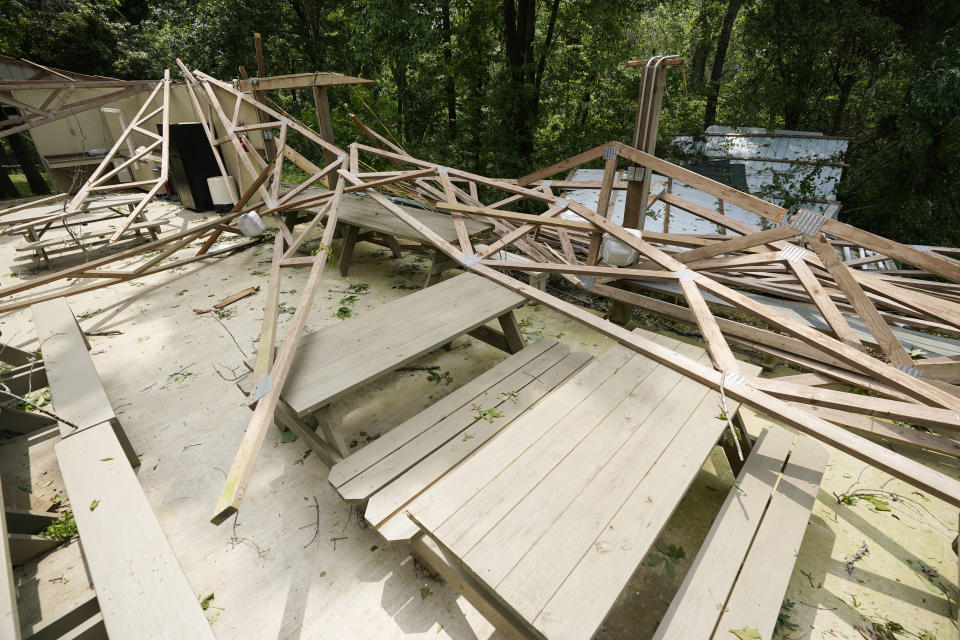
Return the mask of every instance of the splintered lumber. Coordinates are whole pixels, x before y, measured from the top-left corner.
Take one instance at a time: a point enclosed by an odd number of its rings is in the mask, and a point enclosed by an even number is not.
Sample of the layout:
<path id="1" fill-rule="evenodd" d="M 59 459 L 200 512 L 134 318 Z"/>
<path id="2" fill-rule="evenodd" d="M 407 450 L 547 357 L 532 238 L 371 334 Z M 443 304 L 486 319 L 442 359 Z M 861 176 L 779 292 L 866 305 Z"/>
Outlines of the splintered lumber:
<path id="1" fill-rule="evenodd" d="M 219 525 L 237 511 L 254 468 L 255 463 L 280 399 L 280 395 L 294 359 L 296 348 L 302 333 L 324 270 L 337 222 L 337 206 L 344 187 L 344 180 L 338 180 L 334 195 L 330 202 L 326 223 L 319 247 L 295 312 L 287 330 L 286 336 L 266 379 L 268 388 L 262 397 L 256 398 L 257 404 L 210 521 Z M 342 157 L 334 162 L 342 163 Z"/>
<path id="2" fill-rule="evenodd" d="M 174 553 L 110 425 L 100 424 L 68 437 L 54 446 L 67 493 L 72 503 L 86 565 L 95 588 L 107 633 L 114 638 L 149 639 L 183 638 L 214 639 L 213 633 L 197 599 L 196 592 L 187 581 Z"/>
<path id="3" fill-rule="evenodd" d="M 237 293 L 223 299 L 213 305 L 213 309 L 221 309 L 230 305 L 238 301 L 259 291 L 260 288 L 258 284 L 257 286 L 249 287 Z"/>

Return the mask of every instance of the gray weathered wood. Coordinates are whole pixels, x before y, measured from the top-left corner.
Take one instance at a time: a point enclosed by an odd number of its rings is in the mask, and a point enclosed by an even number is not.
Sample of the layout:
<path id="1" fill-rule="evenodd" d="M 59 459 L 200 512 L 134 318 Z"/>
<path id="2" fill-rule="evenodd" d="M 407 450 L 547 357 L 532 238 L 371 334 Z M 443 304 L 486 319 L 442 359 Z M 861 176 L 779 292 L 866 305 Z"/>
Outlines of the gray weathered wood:
<path id="1" fill-rule="evenodd" d="M 523 297 L 471 274 L 465 274 L 430 288 L 390 302 L 369 313 L 304 336 L 299 346 L 281 397 L 301 416 L 327 405 L 344 394 L 393 370 L 469 331 L 509 311 L 523 302 Z"/>
<path id="2" fill-rule="evenodd" d="M 791 576 L 795 559 L 799 551 L 829 455 L 826 449 L 809 437 L 801 436 L 793 450 L 769 505 L 719 622 L 715 638 L 729 638 L 728 629 L 739 629 L 749 626 L 758 630 L 763 638 L 772 637 L 783 598 Z"/>
<path id="3" fill-rule="evenodd" d="M 764 430 L 756 444 L 753 455 L 748 458 L 734 488 L 728 495 L 689 571 L 657 629 L 655 640 L 686 640 L 690 638 L 708 638 L 714 630 L 767 505 L 795 436 L 776 428 Z"/>
<path id="4" fill-rule="evenodd" d="M 72 312 L 63 297 L 31 306 L 34 322 L 57 415 L 81 429 L 116 419 L 115 413 L 101 384 L 96 370 L 87 350 L 86 343 Z M 68 427 L 67 434 L 75 430 Z"/>
<path id="5" fill-rule="evenodd" d="M 86 561 L 109 635 L 115 638 L 143 639 L 164 638 L 214 638 L 197 600 L 196 593 L 189 585 L 150 505 L 109 424 L 102 424 L 84 430 L 58 443 L 55 449 L 67 492 L 72 504 Z"/>

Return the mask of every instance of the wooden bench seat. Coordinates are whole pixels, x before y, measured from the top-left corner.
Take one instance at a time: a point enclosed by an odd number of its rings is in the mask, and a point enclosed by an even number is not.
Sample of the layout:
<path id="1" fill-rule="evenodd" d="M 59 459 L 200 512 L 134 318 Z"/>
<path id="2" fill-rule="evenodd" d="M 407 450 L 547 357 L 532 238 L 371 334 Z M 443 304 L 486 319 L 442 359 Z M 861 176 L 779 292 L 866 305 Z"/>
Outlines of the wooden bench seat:
<path id="1" fill-rule="evenodd" d="M 319 427 L 329 449 L 313 437 L 309 440 L 317 449 L 317 453 L 331 465 L 350 452 L 329 412 L 329 405 L 349 392 L 374 381 L 465 334 L 469 334 L 512 353 L 523 349 L 523 340 L 511 310 L 524 302 L 523 297 L 482 277 L 471 274 L 462 274 L 428 289 L 421 290 L 344 321 L 306 335 L 302 338 L 281 395 L 276 415 L 277 425 L 293 429 L 299 434 L 315 431 Z M 502 332 L 483 326 L 494 319 L 499 320 Z M 252 370 L 252 360 L 246 363 Z"/>
<path id="2" fill-rule="evenodd" d="M 67 245 L 74 244 L 79 240 L 84 240 L 109 237 L 117 230 L 111 226 L 102 230 L 85 232 L 73 235 L 66 235 L 51 237 L 46 237 L 36 241 L 22 243 L 14 247 L 16 251 L 24 252 L 50 248 L 59 245 Z M 170 223 L 170 217 L 131 224 L 126 232 L 137 232 L 144 229 L 152 229 L 159 232 L 160 225 Z"/>
<path id="3" fill-rule="evenodd" d="M 646 556 L 714 446 L 728 429 L 718 392 L 625 347 L 617 345 L 589 363 L 504 428 L 459 465 L 430 483 L 402 508 L 422 532 L 412 539 L 414 552 L 449 580 L 503 632 L 515 637 L 590 638 L 595 634 L 630 578 Z M 788 577 L 810 507 L 825 461 L 823 451 L 808 439 L 802 439 L 777 488 L 786 498 L 757 495 L 761 514 L 769 501 L 772 505 L 750 550 L 759 560 L 747 560 L 740 575 L 744 586 L 723 599 L 731 608 L 729 622 L 741 597 L 746 606 L 757 587 L 751 573 L 769 565 Z M 755 475 L 769 483 L 783 468 L 792 435 L 778 457 L 769 455 L 772 445 L 783 442 L 785 433 L 763 437 L 759 455 L 750 455 L 740 477 L 753 484 Z M 709 355 L 699 347 L 638 330 L 656 342 L 707 364 Z M 776 583 L 760 598 L 775 620 L 783 592 Z M 735 495 L 720 520 L 729 529 L 738 500 Z M 769 540 L 791 548 L 782 558 Z M 746 375 L 754 375 L 758 368 L 741 362 Z M 727 398 L 727 411 L 735 413 L 740 405 Z M 790 535 L 774 528 L 781 525 L 794 527 Z M 701 638 L 709 635 L 688 634 L 674 637 Z M 743 532 L 748 547 L 754 536 Z"/>
<path id="4" fill-rule="evenodd" d="M 212 632 L 133 470 L 140 462 L 120 426 L 88 351 L 89 346 L 64 298 L 59 298 L 31 306 L 50 389 L 53 410 L 61 419 L 61 440 L 54 447 L 67 494 L 72 504 L 83 552 L 108 635 L 117 638 L 213 638 Z M 96 627 L 99 619 L 88 622 Z"/>
<path id="5" fill-rule="evenodd" d="M 457 465 L 592 359 L 588 354 L 571 352 L 569 348 L 554 339 L 542 339 L 506 359 L 428 408 L 346 458 L 331 469 L 329 481 L 345 500 L 352 503 L 367 503 L 365 518 L 390 542 L 407 541 L 417 532 L 417 527 L 403 514 L 404 506 L 435 481 Z M 486 420 L 479 411 L 494 409 L 497 413 Z"/>
<path id="6" fill-rule="evenodd" d="M 687 640 L 693 638 L 730 638 L 729 629 L 755 628 L 762 638 L 771 638 L 828 459 L 828 452 L 811 437 L 794 435 L 782 429 L 771 427 L 763 432 L 746 462 L 677 594 L 674 598 L 655 635 L 656 640 Z"/>

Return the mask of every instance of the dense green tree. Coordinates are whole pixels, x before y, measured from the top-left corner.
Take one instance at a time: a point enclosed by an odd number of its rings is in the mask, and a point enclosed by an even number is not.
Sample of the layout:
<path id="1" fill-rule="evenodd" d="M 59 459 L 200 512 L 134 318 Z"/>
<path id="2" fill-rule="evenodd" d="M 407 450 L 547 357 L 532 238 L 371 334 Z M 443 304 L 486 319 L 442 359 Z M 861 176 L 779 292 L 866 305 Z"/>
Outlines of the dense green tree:
<path id="1" fill-rule="evenodd" d="M 659 153 L 668 154 L 671 134 L 696 133 L 711 124 L 811 130 L 851 138 L 841 190 L 845 219 L 901 240 L 937 244 L 960 244 L 960 8 L 956 0 L 625 0 L 616 4 L 597 0 L 448 0 L 428 1 L 372 0 L 359 4 L 336 0 L 0 0 L 0 53 L 81 72 L 126 77 L 158 77 L 179 58 L 220 78 L 236 78 L 239 65 L 256 72 L 252 32 L 263 34 L 267 74 L 334 71 L 371 78 L 376 84 L 330 90 L 335 132 L 340 141 L 359 135 L 346 113 L 353 112 L 412 153 L 490 175 L 514 176 L 611 139 L 631 140 L 640 72 L 623 66 L 627 59 L 678 53 L 688 59 L 685 70 L 670 72 L 661 120 Z M 315 127 L 316 120 L 309 91 L 273 93 L 281 107 Z M 291 142 L 317 161 L 320 152 L 301 140 Z"/>

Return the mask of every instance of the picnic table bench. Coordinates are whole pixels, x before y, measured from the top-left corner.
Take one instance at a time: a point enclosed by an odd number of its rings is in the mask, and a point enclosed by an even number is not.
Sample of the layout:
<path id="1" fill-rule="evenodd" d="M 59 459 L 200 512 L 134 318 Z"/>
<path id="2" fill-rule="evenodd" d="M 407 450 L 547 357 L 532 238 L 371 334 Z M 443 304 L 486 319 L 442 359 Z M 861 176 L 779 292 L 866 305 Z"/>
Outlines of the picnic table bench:
<path id="1" fill-rule="evenodd" d="M 433 252 L 433 257 L 424 287 L 428 287 L 438 282 L 444 270 L 459 266 L 442 252 L 431 245 L 427 239 L 369 198 L 359 195 L 350 194 L 342 197 L 338 207 L 338 229 L 342 232 L 343 243 L 338 263 L 341 276 L 347 276 L 351 265 L 354 248 L 357 243 L 363 241 L 375 243 L 389 248 L 394 257 L 400 258 L 402 248 L 426 249 Z M 435 232 L 448 242 L 457 243 L 458 237 L 451 216 L 438 212 L 409 206 L 398 205 L 402 209 Z M 492 224 L 464 218 L 468 235 L 475 237 L 492 229 Z M 305 210 L 311 218 L 319 211 L 319 207 Z M 412 246 L 401 245 L 399 239 L 417 243 Z"/>
<path id="2" fill-rule="evenodd" d="M 0 223 L 6 227 L 4 234 L 21 233 L 27 242 L 17 247 L 17 251 L 31 251 L 46 263 L 51 262 L 46 249 L 59 245 L 65 249 L 72 245 L 80 247 L 79 240 L 104 237 L 113 233 L 115 229 L 100 232 L 70 233 L 70 227 L 86 226 L 94 223 L 117 218 L 125 218 L 142 199 L 142 195 L 111 195 L 89 199 L 80 204 L 79 211 L 84 212 L 79 216 L 63 217 L 64 203 L 43 204 L 26 208 L 10 216 L 0 219 Z M 162 226 L 169 219 L 155 220 L 148 219 L 142 210 L 126 232 L 141 236 L 145 230 L 153 241 L 158 238 Z M 63 230 L 69 233 L 54 237 L 44 237 L 51 230 Z M 97 214 L 104 211 L 111 211 L 107 214 Z M 120 209 L 126 207 L 126 213 Z"/>
<path id="3" fill-rule="evenodd" d="M 497 405 L 505 415 L 488 426 L 463 410 L 476 397 L 491 398 L 503 370 L 445 399 L 344 460 L 331 470 L 330 481 L 347 501 L 367 503 L 365 517 L 389 542 L 409 541 L 415 554 L 449 581 L 503 633 L 511 637 L 590 638 L 597 632 L 627 582 L 644 559 L 709 454 L 728 429 L 718 392 L 619 344 L 596 358 L 569 362 L 570 370 L 555 373 L 560 382 L 513 410 L 507 399 Z M 752 451 L 744 440 L 746 458 L 735 484 L 659 630 L 658 638 L 726 638 L 730 625 L 750 626 L 770 638 L 826 462 L 826 451 L 810 439 L 771 427 L 761 435 Z M 663 336 L 646 334 L 650 339 L 706 364 L 710 361 L 704 349 Z M 500 364 L 510 369 L 537 342 Z M 737 412 L 738 404 L 727 398 L 727 411 Z M 543 345 L 543 354 L 554 352 L 559 345 Z M 742 362 L 746 375 L 758 369 Z"/>
<path id="4" fill-rule="evenodd" d="M 111 638 L 184 638 L 213 639 L 212 631 L 133 470 L 140 463 L 119 422 L 88 351 L 89 345 L 64 297 L 31 306 L 54 411 L 60 419 L 60 440 L 54 447 L 65 488 L 72 504 L 85 562 L 97 596 L 103 626 Z M 18 544 L 36 546 L 38 535 L 19 538 Z"/>
<path id="5" fill-rule="evenodd" d="M 330 405 L 347 393 L 376 380 L 467 333 L 511 354 L 523 348 L 523 340 L 512 310 L 524 302 L 523 297 L 482 277 L 472 274 L 463 274 L 390 302 L 355 317 L 308 334 L 302 338 L 279 400 L 275 420 L 278 426 L 288 428 L 301 437 L 330 465 L 349 453 L 337 423 L 331 415 Z M 501 331 L 485 326 L 494 319 L 498 320 Z M 252 369 L 254 361 L 248 360 L 247 365 Z"/>

